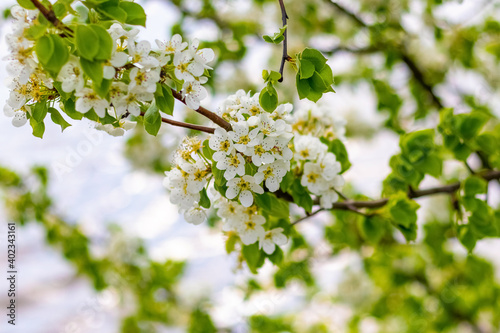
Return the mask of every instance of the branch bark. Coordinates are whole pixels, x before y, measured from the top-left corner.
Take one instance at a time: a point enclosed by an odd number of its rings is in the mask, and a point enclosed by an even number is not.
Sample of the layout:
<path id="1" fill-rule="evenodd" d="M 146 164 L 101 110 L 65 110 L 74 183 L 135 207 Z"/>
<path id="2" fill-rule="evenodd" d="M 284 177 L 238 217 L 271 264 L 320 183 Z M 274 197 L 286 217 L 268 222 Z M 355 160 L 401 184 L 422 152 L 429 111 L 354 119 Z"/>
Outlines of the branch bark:
<path id="1" fill-rule="evenodd" d="M 347 201 L 333 203 L 331 210 L 349 210 L 358 213 L 358 211 L 352 208 L 361 209 L 361 208 L 376 209 L 385 206 L 389 200 L 388 198 L 380 198 L 382 199 L 367 201 L 361 201 L 345 200 Z M 434 187 L 426 189 L 410 191 L 408 193 L 408 198 L 413 199 L 439 194 L 453 194 L 460 189 L 462 182 L 457 182 L 452 184 Z M 500 180 L 500 170 L 489 170 L 489 171 L 475 175 L 482 177 L 485 181 Z M 320 209 L 292 223 L 293 225 L 306 219 L 322 211 L 324 209 Z M 276 195 L 280 197 L 286 200 L 286 196 Z M 318 205 L 318 202 L 314 203 Z"/>
<path id="2" fill-rule="evenodd" d="M 440 109 L 444 108 L 444 106 L 439 98 L 434 91 L 434 87 L 427 82 L 423 72 L 412 58 L 408 54 L 404 48 L 395 48 L 394 50 L 399 54 L 399 58 L 403 61 L 410 71 L 413 77 L 430 96 L 433 104 Z M 349 17 L 360 26 L 369 30 L 373 30 L 375 28 L 370 25 L 353 12 L 347 9 L 338 3 L 331 0 L 325 0 L 330 4 L 338 11 Z M 382 51 L 384 45 L 372 45 L 364 49 L 367 50 L 378 50 Z M 346 47 L 340 50 L 349 51 L 357 51 L 357 49 L 351 49 Z M 337 48 L 331 51 L 338 51 Z M 363 52 L 355 52 L 358 53 L 365 53 Z"/>
<path id="3" fill-rule="evenodd" d="M 289 60 L 290 58 L 287 51 L 287 32 L 288 28 L 286 28 L 283 34 L 284 39 L 283 40 L 283 46 L 282 57 L 279 72 L 281 74 L 281 78 L 277 82 L 282 82 L 284 77 L 283 76 L 285 62 Z M 287 21 L 288 17 L 284 3 L 284 0 L 279 0 L 280 7 L 281 11 L 282 21 L 283 28 L 287 25 Z"/>
<path id="4" fill-rule="evenodd" d="M 36 7 L 45 18 L 55 27 L 62 30 L 65 30 L 72 33 L 74 31 L 68 27 L 63 24 L 56 16 L 53 10 L 52 9 L 48 9 L 42 4 L 37 0 L 30 0 L 32 4 Z"/>
<path id="5" fill-rule="evenodd" d="M 231 124 L 213 112 L 205 108 L 200 106 L 197 110 L 193 110 L 195 111 L 209 119 L 227 131 L 231 131 L 233 129 L 232 128 Z M 173 89 L 172 90 L 172 95 L 178 100 L 185 104 L 186 104 L 185 100 L 182 96 L 182 94 Z"/>
<path id="6" fill-rule="evenodd" d="M 195 130 L 208 133 L 213 134 L 215 130 L 215 128 L 208 127 L 189 123 L 182 122 L 162 117 L 161 119 L 163 123 L 166 123 L 173 126 L 186 128 L 188 129 Z M 146 112 L 141 112 L 141 115 L 144 116 Z"/>

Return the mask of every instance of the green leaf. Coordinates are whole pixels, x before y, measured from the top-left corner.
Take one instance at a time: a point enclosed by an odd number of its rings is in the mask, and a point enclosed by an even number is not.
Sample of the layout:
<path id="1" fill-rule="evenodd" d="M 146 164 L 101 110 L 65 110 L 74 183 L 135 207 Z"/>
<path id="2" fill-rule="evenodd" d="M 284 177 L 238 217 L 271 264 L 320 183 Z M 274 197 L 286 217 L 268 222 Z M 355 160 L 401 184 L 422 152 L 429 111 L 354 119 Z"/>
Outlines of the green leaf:
<path id="1" fill-rule="evenodd" d="M 487 181 L 482 178 L 475 176 L 471 176 L 464 181 L 462 187 L 463 185 L 464 195 L 466 196 L 470 196 L 474 197 L 478 194 L 480 194 L 487 193 L 488 185 Z"/>
<path id="2" fill-rule="evenodd" d="M 75 102 L 73 99 L 69 99 L 65 101 L 64 100 L 63 107 L 64 105 L 63 110 L 67 115 L 73 119 L 77 120 L 81 120 L 83 117 L 82 113 L 76 111 L 75 106 Z"/>
<path id="3" fill-rule="evenodd" d="M 310 213 L 312 210 L 313 205 L 313 201 L 310 195 L 307 191 L 300 183 L 300 179 L 295 179 L 294 183 L 293 183 L 291 189 L 290 187 L 289 192 L 292 196 L 294 200 L 294 203 L 301 207 L 305 209 L 305 211 Z"/>
<path id="4" fill-rule="evenodd" d="M 289 205 L 286 201 L 278 199 L 275 195 L 268 192 L 259 195 L 255 195 L 255 202 L 258 207 L 265 211 L 267 215 L 278 219 L 282 218 L 289 219 Z"/>
<path id="5" fill-rule="evenodd" d="M 278 266 L 280 266 L 282 263 L 284 259 L 284 254 L 282 250 L 279 246 L 276 246 L 275 250 L 271 255 L 267 255 L 267 256 L 272 263 Z"/>
<path id="6" fill-rule="evenodd" d="M 54 123 L 60 125 L 61 127 L 61 131 L 64 131 L 67 127 L 71 126 L 62 116 L 56 109 L 51 107 L 51 108 L 48 109 L 48 111 L 51 115 L 51 118 Z"/>
<path id="7" fill-rule="evenodd" d="M 119 3 L 119 7 L 124 10 L 127 14 L 127 19 L 126 17 L 125 23 L 133 25 L 140 25 L 145 27 L 146 23 L 146 15 L 144 10 L 143 7 L 136 3 L 123 1 Z"/>
<path id="8" fill-rule="evenodd" d="M 96 9 L 98 12 L 110 18 L 118 21 L 124 24 L 127 18 L 127 12 L 123 9 L 119 7 L 117 2 L 113 1 L 107 1 L 97 6 Z"/>
<path id="9" fill-rule="evenodd" d="M 98 44 L 98 51 L 96 55 L 95 54 L 95 59 L 100 60 L 107 60 L 111 59 L 113 48 L 113 41 L 109 33 L 102 26 L 95 24 L 88 25 L 97 36 L 98 40 L 93 42 Z"/>
<path id="10" fill-rule="evenodd" d="M 269 43 L 277 44 L 281 43 L 284 39 L 284 33 L 286 30 L 287 26 L 286 25 L 279 29 L 279 32 L 276 32 L 273 36 L 265 35 L 263 37 L 264 40 Z"/>
<path id="11" fill-rule="evenodd" d="M 471 113 L 467 115 L 462 115 L 460 123 L 458 127 L 458 132 L 461 137 L 466 140 L 469 140 L 476 136 L 489 119 L 487 115 L 481 112 L 476 112 Z"/>
<path id="12" fill-rule="evenodd" d="M 310 62 L 314 65 L 315 69 L 317 72 L 321 71 L 326 64 L 327 60 L 320 51 L 316 50 L 317 49 L 306 48 L 296 57 L 302 60 L 306 60 Z"/>
<path id="13" fill-rule="evenodd" d="M 257 269 L 263 265 L 265 257 L 262 255 L 262 251 L 259 249 L 258 242 L 255 243 L 250 245 L 243 245 L 242 248 L 242 252 L 243 256 L 245 259 L 250 270 L 253 274 L 257 274 Z"/>
<path id="14" fill-rule="evenodd" d="M 38 59 L 42 65 L 46 66 L 50 61 L 53 56 L 54 52 L 54 43 L 53 39 L 49 36 L 42 36 L 37 42 L 35 47 L 35 51 Z"/>
<path id="15" fill-rule="evenodd" d="M 156 104 L 161 111 L 169 115 L 173 114 L 175 100 L 169 87 L 159 83 L 158 82 L 157 87 L 155 94 L 155 98 Z"/>
<path id="16" fill-rule="evenodd" d="M 43 135 L 45 130 L 45 126 L 43 122 L 37 122 L 34 117 L 31 117 L 30 120 L 30 126 L 32 127 L 34 136 L 39 138 L 43 138 Z"/>
<path id="17" fill-rule="evenodd" d="M 80 63 L 83 70 L 85 74 L 89 76 L 96 85 L 100 86 L 102 82 L 103 78 L 103 62 L 97 61 L 91 61 L 87 60 L 84 58 L 80 58 Z"/>
<path id="18" fill-rule="evenodd" d="M 207 138 L 203 143 L 203 145 L 202 152 L 205 158 L 209 160 L 212 160 L 212 157 L 214 152 L 209 146 L 209 141 Z"/>
<path id="19" fill-rule="evenodd" d="M 468 250 L 470 254 L 473 250 L 476 244 L 477 239 L 474 234 L 470 229 L 471 228 L 467 225 L 458 225 L 457 228 L 458 239 Z"/>
<path id="20" fill-rule="evenodd" d="M 191 314 L 189 327 L 187 331 L 189 333 L 216 333 L 217 330 L 213 323 L 209 314 L 204 311 L 200 309 L 195 309 Z"/>
<path id="21" fill-rule="evenodd" d="M 107 98 L 109 90 L 113 81 L 112 80 L 102 79 L 101 83 L 100 84 L 96 84 L 98 83 L 94 81 L 93 84 L 93 88 L 101 98 Z"/>
<path id="22" fill-rule="evenodd" d="M 286 175 L 283 178 L 280 184 L 280 188 L 283 192 L 287 192 L 290 187 L 293 183 L 294 179 L 294 176 L 292 171 L 288 171 Z"/>
<path id="23" fill-rule="evenodd" d="M 229 235 L 228 240 L 227 238 L 225 246 L 226 250 L 227 255 L 228 254 L 232 253 L 235 249 L 235 246 L 239 238 L 237 234 L 233 232 L 232 231 Z"/>
<path id="24" fill-rule="evenodd" d="M 144 125 L 147 132 L 152 135 L 155 136 L 157 135 L 162 123 L 161 118 L 161 116 L 158 108 L 154 102 L 152 102 L 145 115 L 144 116 Z"/>
<path id="25" fill-rule="evenodd" d="M 76 46 L 80 56 L 88 60 L 89 61 L 93 61 L 99 52 L 99 37 L 95 31 L 90 26 L 84 25 L 77 25 L 75 29 L 75 36 Z"/>
<path id="26" fill-rule="evenodd" d="M 48 110 L 46 102 L 38 102 L 40 103 L 36 103 L 32 113 L 32 118 L 38 123 L 44 122 L 43 121 L 44 119 L 47 114 Z"/>
<path id="27" fill-rule="evenodd" d="M 386 229 L 386 220 L 378 215 L 374 215 L 372 216 L 367 216 L 362 220 L 360 224 L 360 230 L 362 237 L 372 244 L 377 244 L 381 240 L 385 233 Z"/>
<path id="28" fill-rule="evenodd" d="M 205 188 L 204 187 L 200 193 L 200 198 L 199 205 L 204 208 L 209 209 L 211 205 L 210 199 L 209 199 Z"/>
<path id="29" fill-rule="evenodd" d="M 311 62 L 305 59 L 298 61 L 298 67 L 299 71 L 300 79 L 305 79 L 309 78 L 314 74 L 315 70 L 314 64 Z"/>
<path id="30" fill-rule="evenodd" d="M 36 8 L 36 6 L 29 0 L 17 0 L 18 4 L 22 7 L 29 10 L 35 10 Z"/>
<path id="31" fill-rule="evenodd" d="M 330 141 L 325 138 L 321 138 L 321 141 L 327 145 L 328 147 L 328 151 L 332 153 L 336 156 L 337 161 L 339 161 L 341 165 L 341 173 L 343 173 L 350 168 L 351 164 L 349 160 L 347 151 L 342 141 L 338 139 L 333 139 L 335 140 Z"/>
<path id="32" fill-rule="evenodd" d="M 267 87 L 261 90 L 259 97 L 259 102 L 263 109 L 267 112 L 273 112 L 276 108 L 278 105 L 278 99 L 276 90 L 271 86 L 273 85 L 268 85 Z"/>
<path id="33" fill-rule="evenodd" d="M 45 69 L 49 72 L 52 77 L 56 77 L 64 64 L 68 61 L 69 57 L 68 47 L 61 37 L 57 35 L 51 34 L 40 37 L 37 42 L 35 48 L 36 55 L 43 67 Z"/>
<path id="34" fill-rule="evenodd" d="M 394 197 L 390 199 L 387 206 L 387 210 L 392 219 L 392 223 L 398 227 L 408 241 L 416 240 L 417 216 L 416 212 L 420 206 L 414 201 L 407 198 L 406 195 L 402 194 Z"/>

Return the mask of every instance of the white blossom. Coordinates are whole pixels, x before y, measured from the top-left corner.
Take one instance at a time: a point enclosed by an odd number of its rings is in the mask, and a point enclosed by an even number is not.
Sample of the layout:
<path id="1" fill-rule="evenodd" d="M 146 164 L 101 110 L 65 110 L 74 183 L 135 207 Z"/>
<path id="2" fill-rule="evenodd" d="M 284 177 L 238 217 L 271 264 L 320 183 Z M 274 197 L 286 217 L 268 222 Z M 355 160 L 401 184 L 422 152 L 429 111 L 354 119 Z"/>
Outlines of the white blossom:
<path id="1" fill-rule="evenodd" d="M 131 69 L 129 76 L 130 78 L 129 89 L 132 89 L 136 87 L 142 87 L 146 92 L 153 93 L 156 91 L 157 83 L 160 79 L 160 72 L 159 68 L 151 69 L 152 70 L 140 69 L 136 67 Z"/>
<path id="2" fill-rule="evenodd" d="M 185 217 L 186 222 L 190 223 L 194 225 L 198 225 L 204 222 L 207 218 L 205 210 L 197 205 L 199 204 L 194 204 L 194 206 L 186 211 L 184 214 L 184 219 Z"/>
<path id="3" fill-rule="evenodd" d="M 31 109 L 30 106 L 26 105 L 21 106 L 19 109 L 15 109 L 10 106 L 7 103 L 4 107 L 4 114 L 8 117 L 13 117 L 12 122 L 13 126 L 18 127 L 20 127 L 27 123 L 27 113 L 31 113 Z"/>
<path id="4" fill-rule="evenodd" d="M 129 54 L 132 58 L 132 63 L 138 65 L 142 68 L 146 68 L 147 69 L 159 66 L 159 61 L 154 57 L 149 55 L 151 51 L 151 44 L 147 41 L 144 40 L 137 43 L 129 43 L 128 48 Z"/>
<path id="5" fill-rule="evenodd" d="M 271 150 L 275 146 L 276 139 L 272 137 L 269 137 L 262 140 L 259 137 L 259 143 L 251 147 L 247 147 L 246 152 L 245 150 L 245 155 L 252 157 L 252 163 L 256 166 L 261 166 L 264 162 L 264 164 L 268 164 L 274 162 L 275 158 Z M 262 133 L 259 134 L 262 135 Z"/>
<path id="6" fill-rule="evenodd" d="M 229 138 L 233 141 L 235 149 L 240 152 L 245 152 L 248 147 L 252 147 L 260 143 L 260 139 L 263 137 L 258 137 L 259 130 L 258 128 L 252 129 L 254 130 L 249 131 L 249 127 L 248 123 L 244 122 L 240 122 L 232 124 L 233 131 L 228 132 Z"/>
<path id="7" fill-rule="evenodd" d="M 244 207 L 248 207 L 252 205 L 253 201 L 253 193 L 261 194 L 264 193 L 263 188 L 256 183 L 254 177 L 249 175 L 245 175 L 241 178 L 237 177 L 232 179 L 227 182 L 228 187 L 226 192 L 226 196 L 229 200 L 238 197 L 240 202 Z"/>
<path id="8" fill-rule="evenodd" d="M 118 23 L 114 23 L 108 30 L 109 33 L 113 40 L 118 41 L 116 40 L 121 39 L 123 41 L 129 39 L 134 40 L 137 35 L 138 35 L 140 29 L 134 28 L 130 30 L 125 30 L 122 26 L 122 25 Z"/>
<path id="9" fill-rule="evenodd" d="M 239 232 L 240 238 L 243 244 L 248 245 L 255 243 L 256 241 L 264 236 L 265 232 L 264 228 L 262 226 L 266 221 L 264 217 L 260 215 L 254 215 L 248 216 L 247 214 L 246 218 L 241 225 Z"/>
<path id="10" fill-rule="evenodd" d="M 260 166 L 257 172 L 254 177 L 256 182 L 259 184 L 264 182 L 269 191 L 274 192 L 278 190 L 281 182 L 283 178 L 289 170 L 289 165 L 282 160 L 278 160 L 273 163 Z"/>
<path id="11" fill-rule="evenodd" d="M 194 163 L 182 163 L 180 166 L 182 170 L 188 174 L 186 178 L 187 185 L 186 189 L 191 193 L 197 193 L 201 191 L 207 182 L 206 176 L 208 175 L 208 170 L 206 165 L 203 160 L 199 160 Z"/>
<path id="12" fill-rule="evenodd" d="M 209 147 L 215 151 L 212 157 L 213 160 L 217 162 L 222 160 L 228 155 L 233 154 L 234 148 L 232 142 L 229 138 L 225 129 L 221 128 L 216 128 L 214 134 L 210 137 L 209 142 Z"/>
<path id="13" fill-rule="evenodd" d="M 155 41 L 160 50 L 160 55 L 159 57 L 160 65 L 163 66 L 169 61 L 170 61 L 171 55 L 182 52 L 189 44 L 186 42 L 182 42 L 182 38 L 179 34 L 175 34 L 171 39 L 171 40 L 167 42 L 163 42 L 159 40 Z"/>
<path id="14" fill-rule="evenodd" d="M 245 175 L 245 162 L 243 157 L 240 153 L 236 153 L 225 157 L 218 161 L 216 167 L 220 170 L 225 170 L 224 177 L 227 180 L 231 180 L 237 175 L 241 176 Z"/>
<path id="15" fill-rule="evenodd" d="M 283 228 L 275 228 L 266 232 L 265 232 L 264 236 L 259 238 L 259 248 L 263 249 L 267 254 L 271 255 L 275 251 L 276 245 L 281 246 L 286 244 L 288 240 L 286 236 L 282 234 L 284 230 Z"/>
<path id="16" fill-rule="evenodd" d="M 322 153 L 326 153 L 327 149 L 328 149 L 326 145 L 321 142 L 318 138 L 310 135 L 296 135 L 294 139 L 295 155 L 295 159 L 300 160 L 316 160 L 318 156 Z"/>
<path id="17" fill-rule="evenodd" d="M 207 92 L 205 88 L 197 81 L 186 81 L 183 85 L 182 91 L 182 95 L 185 100 L 187 106 L 193 110 L 197 110 L 200 106 L 200 101 L 207 97 Z"/>
<path id="18" fill-rule="evenodd" d="M 125 65 L 128 61 L 129 56 L 124 52 L 116 52 L 114 53 L 113 53 L 111 58 L 108 63 L 107 61 L 105 64 L 103 68 L 103 77 L 106 79 L 110 80 L 114 78 L 116 74 L 116 69 L 114 68 L 119 68 Z"/>
<path id="19" fill-rule="evenodd" d="M 83 71 L 80 66 L 76 57 L 72 57 L 61 69 L 61 71 L 59 72 L 57 80 L 62 83 L 62 90 L 67 93 L 69 93 L 75 90 L 77 91 L 81 90 L 84 86 L 85 82 L 83 76 Z"/>
<path id="20" fill-rule="evenodd" d="M 326 190 L 329 184 L 325 180 L 322 175 L 323 170 L 319 164 L 310 162 L 306 162 L 304 166 L 304 172 L 301 178 L 301 185 L 308 188 L 309 191 L 314 194 L 318 194 L 321 192 Z"/>
<path id="21" fill-rule="evenodd" d="M 198 77 L 202 75 L 204 71 L 204 67 L 194 62 L 190 52 L 188 50 L 183 52 L 174 54 L 174 64 L 175 68 L 174 72 L 176 77 L 180 80 L 189 81 L 193 81 L 194 77 Z"/>
<path id="22" fill-rule="evenodd" d="M 109 102 L 106 100 L 101 98 L 93 89 L 88 88 L 84 88 L 74 93 L 77 98 L 75 105 L 75 110 L 82 113 L 86 113 L 92 109 L 93 109 L 100 118 L 102 118 L 105 116 L 107 107 L 109 107 Z"/>

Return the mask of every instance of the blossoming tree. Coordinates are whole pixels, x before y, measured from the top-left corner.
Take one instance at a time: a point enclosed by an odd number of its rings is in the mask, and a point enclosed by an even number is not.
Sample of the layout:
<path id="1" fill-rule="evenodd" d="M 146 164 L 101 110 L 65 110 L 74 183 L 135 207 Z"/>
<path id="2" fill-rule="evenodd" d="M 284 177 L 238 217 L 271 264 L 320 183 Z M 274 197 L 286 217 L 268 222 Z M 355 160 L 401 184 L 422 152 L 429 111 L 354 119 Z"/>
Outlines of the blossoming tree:
<path id="1" fill-rule="evenodd" d="M 21 0 L 10 11 L 15 22 L 7 38 L 10 55 L 7 60 L 10 94 L 3 110 L 15 126 L 31 125 L 35 136 L 42 138 L 47 120 L 60 125 L 62 130 L 84 118 L 94 122 L 96 128 L 116 137 L 141 126 L 150 136 L 157 136 L 162 126 L 182 127 L 199 134 L 185 137 L 176 149 L 163 183 L 186 222 L 197 225 L 215 219 L 220 222 L 228 253 L 239 252 L 239 259 L 256 275 L 267 260 L 280 269 L 274 278 L 278 288 L 294 277 L 311 284 L 306 261 L 295 260 L 294 251 L 301 248 L 310 249 L 294 226 L 321 212 L 330 210 L 338 222 L 326 230 L 325 238 L 336 251 L 345 246 L 359 249 L 366 244 L 384 249 L 367 264 L 375 266 L 382 260 L 395 261 L 394 257 L 383 258 L 391 248 L 409 251 L 408 258 L 418 257 L 397 236 L 401 234 L 407 243 L 417 241 L 418 198 L 439 194 L 450 195 L 453 223 L 446 230 L 471 253 L 480 239 L 500 236 L 499 211 L 488 202 L 489 182 L 500 180 L 500 155 L 498 121 L 491 110 L 472 101 L 467 112 L 455 112 L 444 105 L 430 80 L 411 56 L 397 32 L 400 28 L 387 13 L 386 22 L 372 24 L 337 2 L 328 2 L 341 15 L 369 33 L 374 42 L 360 49 L 342 45 L 323 53 L 308 45 L 289 55 L 289 29 L 294 23 L 288 16 L 283 0 L 273 5 L 280 10 L 282 28 L 263 39 L 281 49 L 279 71 L 263 70 L 261 85 L 256 93 L 239 89 L 230 93 L 214 112 L 203 106 L 212 67 L 217 64 L 215 52 L 196 39 L 187 40 L 180 31 L 167 40 L 156 40 L 156 46 L 139 39 L 137 26 L 146 26 L 146 13 L 139 3 L 121 0 L 56 1 Z M 389 83 L 379 78 L 371 78 L 380 109 L 389 111 L 386 127 L 400 135 L 400 152 L 389 161 L 392 172 L 384 180 L 382 198 L 372 199 L 349 189 L 350 195 L 343 194 L 344 174 L 351 166 L 345 144 L 347 122 L 326 105 L 317 104 L 325 94 L 334 93 L 334 76 L 326 57 L 338 52 L 361 54 L 387 52 L 387 63 L 398 60 L 406 65 L 413 79 L 409 85 L 417 106 L 411 119 L 429 118 L 430 109 L 439 109 L 440 117 L 432 128 L 409 130 L 401 110 L 401 100 Z M 184 104 L 205 119 L 197 123 L 172 119 L 175 102 Z M 446 240 L 432 240 L 442 227 L 438 223 L 427 225 L 426 251 L 436 251 Z M 447 175 L 442 167 L 448 159 L 460 162 L 469 174 Z M 481 320 L 458 309 L 446 312 L 477 329 Z M 430 294 L 438 288 L 425 276 L 416 275 L 409 280 L 422 283 Z M 447 182 L 433 187 L 420 187 L 426 176 Z M 500 32 L 498 22 L 488 21 L 490 31 Z M 261 332 L 290 331 L 286 326 Z M 500 311 L 499 305 L 492 302 L 490 312 Z M 209 15 L 221 27 L 229 24 Z M 492 279 L 489 283 L 496 292 L 500 289 Z M 309 100 L 294 108 L 293 101 Z M 218 48 L 219 58 L 225 57 L 223 48 Z M 447 326 L 453 331 L 456 323 L 452 320 Z M 498 48 L 492 51 L 498 64 Z M 381 318 L 392 312 L 380 310 Z M 499 327 L 492 320 L 488 327 Z M 352 318 L 353 333 L 357 322 Z"/>

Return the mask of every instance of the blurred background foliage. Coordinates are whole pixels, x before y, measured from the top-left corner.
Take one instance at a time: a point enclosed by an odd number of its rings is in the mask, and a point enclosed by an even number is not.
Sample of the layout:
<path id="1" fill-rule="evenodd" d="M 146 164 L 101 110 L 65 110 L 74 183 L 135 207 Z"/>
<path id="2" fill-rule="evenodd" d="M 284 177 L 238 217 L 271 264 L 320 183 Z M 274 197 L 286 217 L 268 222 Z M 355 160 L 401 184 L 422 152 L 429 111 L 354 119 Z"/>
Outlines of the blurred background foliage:
<path id="1" fill-rule="evenodd" d="M 348 138 L 369 141 L 378 133 L 388 131 L 401 135 L 425 127 L 437 127 L 449 139 L 439 151 L 465 162 L 474 151 L 478 152 L 477 168 L 499 168 L 498 127 L 486 128 L 479 140 L 479 129 L 471 134 L 455 123 L 474 119 L 451 120 L 454 108 L 455 114 L 475 112 L 495 119 L 499 114 L 498 96 L 500 84 L 500 5 L 498 1 L 478 0 L 465 19 L 455 20 L 446 13 L 461 0 L 361 0 L 336 2 L 328 0 L 285 0 L 289 19 L 289 54 L 293 55 L 308 46 L 316 47 L 329 57 L 334 72 L 336 92 L 350 91 L 354 99 L 375 99 L 374 107 L 384 120 L 379 124 L 363 117 L 364 109 L 348 113 Z M 454 250 L 457 237 L 471 251 L 479 238 L 500 235 L 500 210 L 495 206 L 488 214 L 495 230 L 457 233 L 456 201 L 435 200 L 442 212 L 422 218 L 423 231 L 415 243 L 409 244 L 391 229 L 390 222 L 378 217 L 364 217 L 351 212 L 337 211 L 330 214 L 320 242 L 312 243 L 295 231 L 280 267 L 273 271 L 271 281 L 251 277 L 239 286 L 247 299 L 268 293 L 295 288 L 303 290 L 302 306 L 273 315 L 262 313 L 249 316 L 246 325 L 248 332 L 500 332 L 500 285 L 498 281 L 498 269 L 484 258 Z M 21 176 L 3 167 L 0 171 L 0 192 L 7 208 L 8 218 L 21 224 L 39 223 L 46 231 L 46 241 L 72 263 L 77 274 L 87 277 L 97 290 L 113 289 L 118 292 L 127 314 L 123 319 L 122 332 L 163 332 L 165 327 L 185 327 L 190 332 L 241 332 L 231 327 L 216 327 L 210 315 L 211 300 L 202 300 L 193 308 L 179 302 L 176 293 L 186 263 L 173 261 L 155 262 L 149 256 L 140 240 L 124 236 L 117 224 L 110 227 L 105 250 L 98 254 L 91 253 L 92 242 L 74 222 L 57 213 L 47 191 L 49 181 L 46 169 L 34 168 L 31 174 Z M 278 70 L 282 48 L 264 43 L 261 36 L 277 31 L 281 23 L 278 1 L 266 0 L 163 0 L 179 14 L 171 33 L 194 34 L 201 25 L 214 33 L 202 46 L 214 48 L 217 58 L 209 83 L 216 101 L 218 95 L 232 94 L 238 89 L 258 91 L 262 85 L 259 71 L 264 68 Z M 159 138 L 147 135 L 140 125 L 126 143 L 125 153 L 134 167 L 160 174 L 169 169 L 169 159 L 183 132 L 163 132 Z M 345 271 L 336 290 L 323 290 L 314 266 L 325 259 L 350 255 L 359 258 L 359 267 Z M 389 192 L 401 182 L 406 186 L 412 183 L 412 175 L 396 173 L 402 169 L 397 156 L 390 162 L 394 172 L 384 182 L 384 191 Z M 287 64 L 283 83 L 278 86 L 280 101 L 295 101 L 294 70 Z M 315 310 L 311 303 L 325 307 L 338 306 L 345 320 L 317 315 L 305 320 Z M 456 176 L 437 173 L 445 183 L 454 181 Z M 348 193 L 351 197 L 366 198 L 351 186 Z M 399 226 L 407 239 L 415 239 L 416 234 Z M 424 174 L 415 176 L 417 188 Z M 212 218 L 210 226 L 219 227 Z M 252 50 L 259 50 L 257 58 Z"/>

